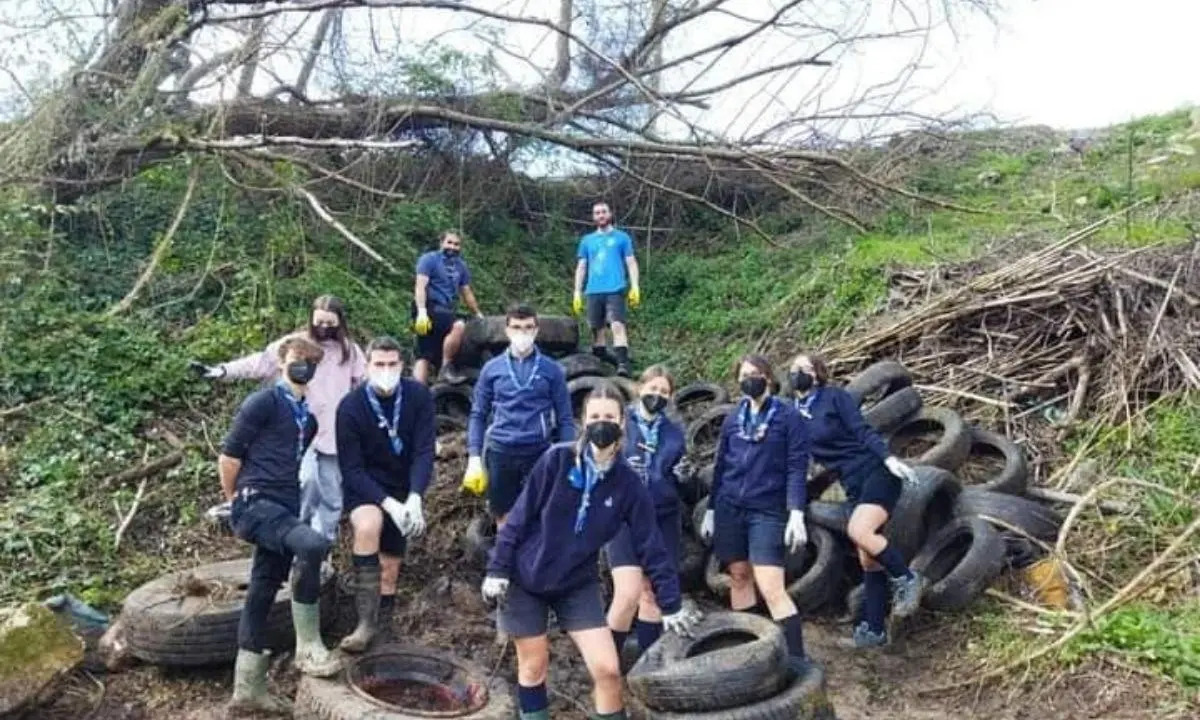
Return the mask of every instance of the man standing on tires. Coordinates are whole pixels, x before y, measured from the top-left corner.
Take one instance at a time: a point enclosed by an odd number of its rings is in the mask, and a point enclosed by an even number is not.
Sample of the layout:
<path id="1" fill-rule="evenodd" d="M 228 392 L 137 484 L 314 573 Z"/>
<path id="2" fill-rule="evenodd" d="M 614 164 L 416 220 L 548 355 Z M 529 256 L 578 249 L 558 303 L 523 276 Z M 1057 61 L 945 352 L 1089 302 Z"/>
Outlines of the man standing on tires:
<path id="1" fill-rule="evenodd" d="M 461 346 L 466 323 L 456 315 L 457 300 L 460 294 L 475 316 L 483 317 L 470 284 L 471 275 L 461 256 L 462 240 L 456 232 L 448 230 L 442 234 L 439 250 L 424 253 L 417 261 L 412 312 L 414 332 L 417 336 L 416 349 L 417 359 L 414 365 L 413 376 L 419 382 L 428 385 L 431 371 L 436 372 L 439 367 L 447 380 L 456 381 L 461 379 L 453 363 Z"/>
<path id="2" fill-rule="evenodd" d="M 373 340 L 366 350 L 368 383 L 343 398 L 337 409 L 338 448 L 346 502 L 353 531 L 353 556 L 355 599 L 358 621 L 355 631 L 341 641 L 340 647 L 347 652 L 364 652 L 382 627 L 385 638 L 391 621 L 400 563 L 408 538 L 419 536 L 426 529 L 421 499 L 433 476 L 436 421 L 432 394 L 422 383 L 401 377 L 403 362 L 401 346 L 393 339 L 385 336 Z"/>
<path id="3" fill-rule="evenodd" d="M 325 648 L 320 635 L 318 606 L 321 565 L 332 543 L 300 519 L 300 462 L 317 431 L 317 421 L 306 403 L 306 388 L 325 352 L 314 342 L 298 335 L 284 340 L 276 353 L 281 379 L 274 385 L 257 391 L 244 400 L 222 445 L 217 467 L 224 497 L 231 502 L 231 526 L 238 537 L 255 545 L 250 578 L 238 628 L 238 650 L 231 710 L 289 712 L 290 705 L 269 694 L 266 689 L 268 616 L 278 591 L 294 564 L 291 607 L 296 641 L 294 665 L 303 673 L 324 678 L 338 673 L 342 663 Z"/>
<path id="4" fill-rule="evenodd" d="M 517 304 L 506 313 L 506 332 L 510 343 L 508 349 L 485 364 L 475 385 L 468 425 L 468 463 L 461 487 L 477 496 L 487 492 L 489 507 L 498 527 L 502 526 L 536 460 L 551 443 L 570 441 L 575 438 L 572 406 L 563 370 L 557 362 L 542 355 L 535 345 L 537 330 L 537 313 L 529 306 Z M 488 439 L 485 453 L 485 425 Z"/>
<path id="5" fill-rule="evenodd" d="M 639 270 L 633 247 L 632 237 L 611 225 L 612 218 L 609 206 L 603 202 L 593 205 L 593 219 L 598 229 L 582 237 L 578 247 L 574 287 L 573 311 L 577 316 L 586 309 L 586 317 L 593 334 L 593 354 L 607 361 L 605 327 L 611 327 L 617 374 L 623 377 L 630 377 L 629 351 L 626 323 L 627 314 L 626 293 L 629 308 L 637 308 L 640 304 Z"/>

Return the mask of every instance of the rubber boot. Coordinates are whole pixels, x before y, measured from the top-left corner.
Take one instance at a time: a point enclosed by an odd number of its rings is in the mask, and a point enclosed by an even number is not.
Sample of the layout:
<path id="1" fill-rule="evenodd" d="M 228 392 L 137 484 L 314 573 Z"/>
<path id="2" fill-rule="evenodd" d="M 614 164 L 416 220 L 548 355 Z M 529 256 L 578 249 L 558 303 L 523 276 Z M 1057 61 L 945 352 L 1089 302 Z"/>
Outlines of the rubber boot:
<path id="1" fill-rule="evenodd" d="M 291 605 L 296 639 L 295 657 L 294 664 L 304 674 L 316 677 L 329 677 L 339 672 L 342 665 L 338 657 L 332 654 L 324 645 L 320 633 L 319 603 L 303 604 L 293 601 Z"/>
<path id="2" fill-rule="evenodd" d="M 546 709 L 530 712 L 520 712 L 519 715 L 520 720 L 550 720 L 549 711 Z"/>
<path id="3" fill-rule="evenodd" d="M 367 649 L 378 633 L 380 601 L 380 566 L 376 565 L 355 567 L 355 604 L 358 620 L 355 630 L 348 636 L 342 639 L 339 646 L 344 652 L 361 653 Z"/>
<path id="4" fill-rule="evenodd" d="M 259 713 L 289 715 L 292 711 L 291 704 L 267 692 L 267 672 L 271 657 L 266 653 L 259 653 L 239 648 L 235 663 L 233 696 L 226 708 L 232 716 L 244 713 Z"/>

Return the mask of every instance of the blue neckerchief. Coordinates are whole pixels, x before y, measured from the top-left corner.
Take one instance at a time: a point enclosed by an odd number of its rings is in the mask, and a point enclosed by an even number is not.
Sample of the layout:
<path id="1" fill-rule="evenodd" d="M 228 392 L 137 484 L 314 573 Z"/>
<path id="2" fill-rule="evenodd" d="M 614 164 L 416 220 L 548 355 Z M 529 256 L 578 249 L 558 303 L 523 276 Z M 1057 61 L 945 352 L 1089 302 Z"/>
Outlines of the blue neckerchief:
<path id="1" fill-rule="evenodd" d="M 537 378 L 539 372 L 541 360 L 540 352 L 535 346 L 532 353 L 533 363 L 533 367 L 526 383 L 522 384 L 519 380 L 513 362 L 513 357 L 511 351 L 506 351 L 505 355 L 508 371 L 511 378 L 518 391 L 524 391 L 529 389 Z"/>
<path id="2" fill-rule="evenodd" d="M 574 529 L 576 535 L 583 533 L 592 492 L 596 486 L 603 478 L 603 474 L 599 470 L 592 456 L 590 446 L 586 446 L 581 458 L 572 469 L 569 478 L 570 484 L 576 489 L 581 490 L 582 494 L 576 517 Z"/>
<path id="3" fill-rule="evenodd" d="M 398 382 L 395 389 L 395 397 L 391 422 L 389 424 L 383 413 L 381 404 L 371 384 L 367 382 L 364 387 L 367 399 L 378 422 L 380 428 L 387 432 L 392 451 L 397 457 L 403 453 L 404 443 L 398 435 L 398 427 L 403 397 L 402 392 L 402 382 Z"/>
<path id="4" fill-rule="evenodd" d="M 764 403 L 765 415 L 761 412 L 753 415 L 750 410 L 750 399 L 742 399 L 738 409 L 739 431 L 739 437 L 744 440 L 753 443 L 761 442 L 765 437 L 770 424 L 777 410 L 776 405 L 773 398 L 768 397 Z"/>
<path id="5" fill-rule="evenodd" d="M 304 398 L 297 399 L 286 382 L 281 379 L 276 384 L 276 388 L 287 401 L 298 429 L 297 451 L 296 456 L 298 461 L 303 457 L 305 433 L 309 412 Z"/>
<path id="6" fill-rule="evenodd" d="M 795 398 L 795 407 L 805 419 L 812 419 L 811 409 L 817 401 L 821 393 L 821 389 L 818 388 L 801 400 L 800 398 Z"/>
<path id="7" fill-rule="evenodd" d="M 642 462 L 641 475 L 644 484 L 649 484 L 650 467 L 654 456 L 658 451 L 659 436 L 662 423 L 663 413 L 656 414 L 653 420 L 646 422 L 640 413 L 635 407 L 632 412 L 639 431 L 640 441 L 638 448 L 642 450 Z"/>

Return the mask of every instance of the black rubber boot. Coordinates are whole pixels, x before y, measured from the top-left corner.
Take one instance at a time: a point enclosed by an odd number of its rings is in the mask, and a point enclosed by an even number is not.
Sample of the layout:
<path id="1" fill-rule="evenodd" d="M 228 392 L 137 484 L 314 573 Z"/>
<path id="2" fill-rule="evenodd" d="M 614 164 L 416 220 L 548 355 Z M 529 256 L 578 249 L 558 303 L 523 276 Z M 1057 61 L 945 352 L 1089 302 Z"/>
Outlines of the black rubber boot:
<path id="1" fill-rule="evenodd" d="M 367 649 L 378 633 L 380 611 L 380 568 L 378 564 L 355 567 L 355 606 L 358 619 L 358 623 L 353 633 L 342 640 L 340 644 L 341 649 L 353 653 L 361 653 Z"/>

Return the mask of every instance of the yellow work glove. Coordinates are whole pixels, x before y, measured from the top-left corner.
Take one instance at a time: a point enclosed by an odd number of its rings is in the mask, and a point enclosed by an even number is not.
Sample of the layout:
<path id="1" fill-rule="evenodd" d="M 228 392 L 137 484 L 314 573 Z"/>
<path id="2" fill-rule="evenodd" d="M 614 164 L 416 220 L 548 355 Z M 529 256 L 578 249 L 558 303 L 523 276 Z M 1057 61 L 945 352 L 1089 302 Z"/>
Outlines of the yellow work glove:
<path id="1" fill-rule="evenodd" d="M 423 336 L 429 333 L 432 328 L 432 323 L 429 317 L 426 310 L 422 309 L 418 311 L 418 315 L 414 323 L 414 331 L 419 335 Z"/>
<path id="2" fill-rule="evenodd" d="M 477 496 L 482 496 L 486 491 L 488 484 L 488 479 L 480 458 L 476 456 L 471 456 L 468 461 L 467 468 L 462 481 L 461 488 L 466 491 Z"/>
<path id="3" fill-rule="evenodd" d="M 629 306 L 631 309 L 639 307 L 641 300 L 640 290 L 638 287 L 634 287 L 629 290 L 628 297 Z"/>
<path id="4" fill-rule="evenodd" d="M 581 315 L 583 311 L 584 305 L 583 296 L 579 293 L 575 293 L 573 297 L 572 308 L 573 313 L 577 316 Z"/>

